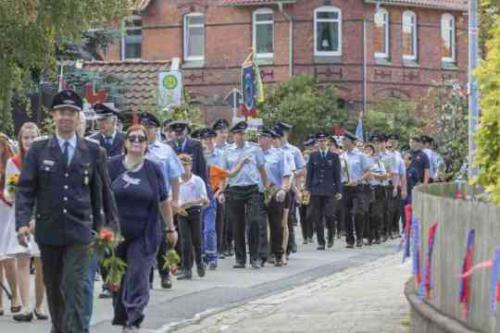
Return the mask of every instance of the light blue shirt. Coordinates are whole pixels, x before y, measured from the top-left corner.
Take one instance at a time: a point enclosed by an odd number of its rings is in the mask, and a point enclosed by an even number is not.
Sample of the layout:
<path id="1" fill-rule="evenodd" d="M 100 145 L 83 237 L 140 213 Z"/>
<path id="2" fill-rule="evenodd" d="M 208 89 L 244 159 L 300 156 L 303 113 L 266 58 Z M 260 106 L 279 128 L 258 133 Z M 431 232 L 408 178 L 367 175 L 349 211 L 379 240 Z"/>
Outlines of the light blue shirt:
<path id="1" fill-rule="evenodd" d="M 250 157 L 249 163 L 247 161 L 235 176 L 229 178 L 228 182 L 229 186 L 242 186 L 259 185 L 261 181 L 260 174 L 258 168 L 263 167 L 265 163 L 264 155 L 262 149 L 258 146 L 245 141 L 245 145 L 241 148 L 239 148 L 235 145 L 231 145 L 225 149 L 222 160 L 222 167 L 227 170 L 231 171 L 236 164 L 245 157 Z"/>
<path id="2" fill-rule="evenodd" d="M 391 151 L 386 150 L 386 151 L 380 153 L 380 158 L 384 165 L 387 172 L 393 174 L 397 174 L 399 173 L 396 153 Z"/>
<path id="3" fill-rule="evenodd" d="M 302 153 L 299 148 L 289 143 L 287 143 L 280 148 L 283 150 L 289 153 L 293 156 L 294 168 L 294 170 L 299 170 L 305 167 L 306 163 L 303 157 Z"/>
<path id="4" fill-rule="evenodd" d="M 70 139 L 66 139 L 68 140 L 62 138 L 56 134 L 56 137 L 60 148 L 62 153 L 64 153 L 65 147 L 65 142 L 69 142 L 68 151 L 69 164 L 70 163 L 71 163 L 75 153 L 77 142 L 77 136 L 75 133 Z"/>
<path id="5" fill-rule="evenodd" d="M 370 172 L 375 175 L 381 176 L 385 174 L 386 174 L 386 169 L 379 156 L 375 156 L 373 157 L 369 157 L 367 158 L 371 161 L 372 165 L 370 168 Z M 389 181 L 385 180 L 383 181 L 375 179 L 371 179 L 370 181 L 369 179 L 369 184 L 375 186 L 380 185 L 387 186 Z"/>
<path id="6" fill-rule="evenodd" d="M 264 152 L 265 164 L 265 168 L 269 182 L 274 185 L 275 188 L 279 189 L 282 187 L 282 183 L 283 177 L 291 176 L 293 170 L 292 169 L 288 159 L 286 158 L 285 154 L 282 150 L 271 147 L 271 148 Z"/>
<path id="7" fill-rule="evenodd" d="M 424 148 L 422 151 L 426 154 L 429 160 L 429 167 L 430 177 L 432 178 L 436 178 L 437 174 L 438 167 L 438 163 L 436 155 L 437 155 L 432 149 Z"/>
<path id="8" fill-rule="evenodd" d="M 346 159 L 350 182 L 360 182 L 363 175 L 371 168 L 373 161 L 371 161 L 363 154 L 357 149 L 354 149 L 350 152 L 346 151 L 344 155 L 345 159 Z"/>
<path id="9" fill-rule="evenodd" d="M 175 179 L 179 177 L 184 173 L 184 169 L 182 164 L 172 148 L 168 145 L 160 142 L 158 140 L 153 143 L 148 145 L 148 149 L 147 151 L 146 158 L 156 163 L 160 166 L 164 176 L 166 186 L 168 192 L 170 189 L 171 180 Z"/>
<path id="10" fill-rule="evenodd" d="M 223 152 L 220 150 L 215 149 L 210 153 L 206 153 L 205 151 L 204 155 L 206 162 L 207 167 L 209 167 L 213 165 L 220 167 L 222 167 L 222 156 Z"/>

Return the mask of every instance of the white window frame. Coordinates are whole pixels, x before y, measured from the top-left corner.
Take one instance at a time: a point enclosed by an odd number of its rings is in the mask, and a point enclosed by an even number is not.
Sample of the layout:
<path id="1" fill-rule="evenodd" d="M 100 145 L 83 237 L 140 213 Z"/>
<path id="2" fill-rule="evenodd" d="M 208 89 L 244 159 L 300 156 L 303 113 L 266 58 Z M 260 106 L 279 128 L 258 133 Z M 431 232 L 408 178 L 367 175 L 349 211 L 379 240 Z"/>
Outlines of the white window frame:
<path id="1" fill-rule="evenodd" d="M 275 44 L 274 35 L 274 13 L 272 9 L 266 8 L 261 8 L 253 11 L 253 31 L 252 44 L 254 51 L 255 49 L 255 54 L 257 58 L 273 58 L 274 54 L 274 48 Z M 273 52 L 269 53 L 258 53 L 257 46 L 257 25 L 266 25 L 271 23 L 273 30 L 272 28 L 273 33 L 272 40 L 273 48 Z M 257 21 L 256 18 L 258 14 L 272 14 L 273 16 L 272 21 Z"/>
<path id="2" fill-rule="evenodd" d="M 402 33 L 404 37 L 405 16 L 409 16 L 412 20 L 410 20 L 414 23 L 412 24 L 411 29 L 413 30 L 412 37 L 413 54 L 403 54 L 403 59 L 406 60 L 417 61 L 418 47 L 417 39 L 418 31 L 417 17 L 414 11 L 404 11 L 402 15 Z"/>
<path id="3" fill-rule="evenodd" d="M 204 17 L 206 16 L 202 13 L 189 13 L 184 16 L 183 23 L 183 35 L 184 33 L 183 39 L 184 43 L 183 44 L 183 48 L 184 60 L 187 61 L 204 61 L 205 50 L 205 46 L 204 44 L 203 47 L 203 55 L 201 56 L 189 56 L 188 53 L 188 34 L 189 28 L 194 27 L 202 27 L 203 29 L 204 38 L 203 39 L 205 44 L 205 22 L 202 24 L 190 24 L 188 27 L 188 19 L 191 17 Z"/>
<path id="4" fill-rule="evenodd" d="M 338 56 L 342 55 L 342 13 L 340 8 L 332 6 L 323 6 L 315 9 L 314 12 L 314 56 Z M 339 33 L 338 38 L 338 51 L 318 51 L 317 38 L 317 22 L 338 22 L 339 30 L 338 28 Z M 337 19 L 318 19 L 316 15 L 320 12 L 335 12 L 339 15 Z"/>
<path id="5" fill-rule="evenodd" d="M 379 8 L 379 9 L 374 15 L 374 26 L 377 27 L 377 22 L 376 18 L 377 14 L 381 14 L 385 16 L 383 16 L 384 34 L 384 52 L 375 52 L 374 55 L 377 58 L 382 58 L 386 59 L 389 58 L 389 43 L 390 39 L 389 36 L 390 30 L 389 32 L 390 21 L 389 12 L 384 8 Z"/>
<path id="6" fill-rule="evenodd" d="M 140 16 L 135 15 L 124 18 L 122 22 L 121 47 L 120 54 L 122 60 L 139 59 L 141 58 L 125 58 L 126 40 L 127 31 L 130 30 L 141 30 L 141 38 L 142 36 L 142 17 Z M 133 21 L 135 20 L 140 20 L 141 22 L 141 27 L 127 27 L 126 24 L 127 21 Z M 142 38 L 141 40 L 141 57 L 142 55 Z"/>
<path id="7" fill-rule="evenodd" d="M 455 17 L 448 13 L 446 13 L 442 15 L 441 20 L 441 40 L 443 35 L 444 29 L 447 29 L 447 34 L 449 34 L 450 33 L 449 29 L 451 29 L 451 33 L 450 42 L 451 57 L 442 57 L 442 61 L 445 62 L 455 62 L 456 60 L 456 30 Z"/>

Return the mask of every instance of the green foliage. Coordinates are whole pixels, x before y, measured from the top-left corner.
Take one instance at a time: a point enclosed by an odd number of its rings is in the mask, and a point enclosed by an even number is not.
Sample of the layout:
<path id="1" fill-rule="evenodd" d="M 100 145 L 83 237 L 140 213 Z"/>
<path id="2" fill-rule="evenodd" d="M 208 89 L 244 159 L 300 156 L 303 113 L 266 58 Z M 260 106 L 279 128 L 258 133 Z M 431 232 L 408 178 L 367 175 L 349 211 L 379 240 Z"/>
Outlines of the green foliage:
<path id="1" fill-rule="evenodd" d="M 186 92 L 184 95 L 184 99 L 181 105 L 173 107 L 170 110 L 166 108 L 164 109 L 154 111 L 152 112 L 162 120 L 160 121 L 171 120 L 185 120 L 190 122 L 190 126 L 192 130 L 200 128 L 205 127 L 204 123 L 204 116 L 198 104 L 193 101 L 190 95 Z"/>
<path id="2" fill-rule="evenodd" d="M 407 143 L 410 136 L 416 132 L 421 123 L 415 113 L 415 104 L 410 101 L 399 98 L 389 97 L 381 101 L 370 106 L 369 109 L 364 117 L 364 124 L 365 135 L 369 133 L 382 132 L 387 134 L 394 133 L 399 133 L 401 143 Z"/>
<path id="3" fill-rule="evenodd" d="M 9 131 L 12 125 L 10 110 L 12 93 L 29 87 L 36 78 L 43 72 L 53 73 L 56 67 L 56 45 L 61 41 L 78 41 L 82 32 L 92 27 L 101 26 L 114 19 L 126 16 L 132 0 L 63 0 L 17 0 L 15 1 L 0 1 L 0 70 L 0 124 L 0 131 Z"/>
<path id="4" fill-rule="evenodd" d="M 338 99 L 333 86 L 320 87 L 317 83 L 314 77 L 305 75 L 298 75 L 274 88 L 267 88 L 265 94 L 266 98 L 264 102 L 258 105 L 259 114 L 266 125 L 271 125 L 279 121 L 286 121 L 294 126 L 292 142 L 296 143 L 301 142 L 306 138 L 308 134 L 323 130 L 330 131 L 335 124 L 343 124 L 349 127 L 353 126 L 354 122 L 346 110 L 338 107 Z"/>
<path id="5" fill-rule="evenodd" d="M 474 164 L 479 170 L 479 175 L 476 179 L 472 179 L 473 183 L 482 186 L 490 194 L 492 202 L 500 205 L 500 92 L 500 15 L 497 15 L 493 26 L 489 32 L 489 38 L 486 47 L 487 51 L 485 61 L 483 61 L 477 70 L 476 75 L 478 79 L 481 96 L 480 104 L 481 110 L 481 114 L 479 127 L 476 137 L 477 151 Z"/>

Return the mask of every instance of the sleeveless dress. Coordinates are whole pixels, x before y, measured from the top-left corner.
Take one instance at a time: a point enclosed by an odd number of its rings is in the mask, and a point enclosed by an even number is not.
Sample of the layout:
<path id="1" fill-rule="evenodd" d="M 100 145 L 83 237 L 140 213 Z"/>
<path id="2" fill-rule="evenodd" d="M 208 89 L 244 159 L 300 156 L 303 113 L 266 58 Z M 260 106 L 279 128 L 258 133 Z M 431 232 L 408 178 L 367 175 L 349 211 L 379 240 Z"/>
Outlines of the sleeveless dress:
<path id="1" fill-rule="evenodd" d="M 37 244 L 34 239 L 34 235 L 30 235 L 28 247 L 24 247 L 19 244 L 17 238 L 15 216 L 15 207 L 14 198 L 12 194 L 8 193 L 8 189 L 6 187 L 4 190 L 4 196 L 7 202 L 10 202 L 12 206 L 9 212 L 8 221 L 10 235 L 10 240 L 6 248 L 6 255 L 11 257 L 17 254 L 27 254 L 38 257 L 40 256 L 40 251 Z M 19 155 L 17 155 L 12 158 L 8 160 L 6 168 L 6 181 L 13 175 L 20 175 L 21 171 L 21 164 Z"/>

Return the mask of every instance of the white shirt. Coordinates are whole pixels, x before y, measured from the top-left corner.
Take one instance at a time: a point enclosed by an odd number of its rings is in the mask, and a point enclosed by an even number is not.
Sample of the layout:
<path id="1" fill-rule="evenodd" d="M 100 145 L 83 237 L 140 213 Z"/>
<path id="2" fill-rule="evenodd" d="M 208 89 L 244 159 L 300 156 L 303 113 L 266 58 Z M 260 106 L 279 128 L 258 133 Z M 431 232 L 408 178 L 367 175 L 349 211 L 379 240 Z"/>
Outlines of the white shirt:
<path id="1" fill-rule="evenodd" d="M 197 200 L 204 199 L 208 199 L 205 182 L 197 175 L 192 174 L 191 178 L 186 181 L 181 180 L 180 185 L 179 204 L 182 205 L 188 202 L 191 202 Z"/>

